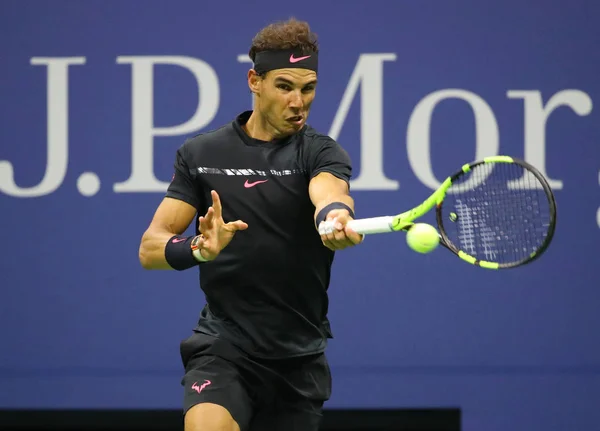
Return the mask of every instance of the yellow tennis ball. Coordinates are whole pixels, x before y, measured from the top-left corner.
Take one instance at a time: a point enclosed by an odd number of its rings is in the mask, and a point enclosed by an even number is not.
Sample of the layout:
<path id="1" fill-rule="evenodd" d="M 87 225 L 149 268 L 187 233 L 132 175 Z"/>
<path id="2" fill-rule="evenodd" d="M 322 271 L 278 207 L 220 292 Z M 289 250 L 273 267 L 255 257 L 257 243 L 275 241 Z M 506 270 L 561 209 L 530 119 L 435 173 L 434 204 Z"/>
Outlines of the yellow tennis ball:
<path id="1" fill-rule="evenodd" d="M 415 223 L 408 231 L 406 237 L 407 245 L 413 250 L 419 253 L 428 253 L 434 250 L 439 245 L 439 237 L 437 229 L 431 225 L 424 223 Z"/>

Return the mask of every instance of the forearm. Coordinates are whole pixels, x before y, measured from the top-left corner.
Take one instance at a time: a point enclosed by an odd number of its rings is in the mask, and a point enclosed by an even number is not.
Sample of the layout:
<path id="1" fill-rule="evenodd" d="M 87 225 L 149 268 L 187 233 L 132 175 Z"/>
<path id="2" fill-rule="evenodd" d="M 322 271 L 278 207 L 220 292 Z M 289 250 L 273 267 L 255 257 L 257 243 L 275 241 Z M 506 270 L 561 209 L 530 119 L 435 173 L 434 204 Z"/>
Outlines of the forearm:
<path id="1" fill-rule="evenodd" d="M 315 207 L 315 212 L 314 214 L 315 222 L 318 215 L 322 209 L 333 203 L 337 202 L 342 203 L 346 205 L 354 212 L 354 200 L 349 194 L 345 193 L 332 193 L 324 197 L 319 201 Z"/>
<path id="2" fill-rule="evenodd" d="M 166 231 L 153 229 L 149 229 L 144 234 L 142 238 L 139 250 L 139 259 L 142 266 L 146 269 L 173 269 L 167 262 L 165 254 L 165 248 L 168 240 L 174 236 L 173 233 Z"/>
<path id="3" fill-rule="evenodd" d="M 316 206 L 315 214 L 317 214 L 321 209 L 330 204 L 334 202 L 340 202 L 345 204 L 349 206 L 354 212 L 354 200 L 349 194 L 345 193 L 331 193 L 326 196 L 319 201 Z"/>
<path id="4" fill-rule="evenodd" d="M 347 183 L 331 174 L 327 173 L 320 173 L 312 179 L 309 185 L 309 194 L 315 208 L 314 219 L 318 226 L 318 219 L 319 214 L 324 215 L 323 211 L 329 212 L 328 209 L 335 207 L 343 208 L 342 204 L 346 206 L 351 215 L 354 211 L 354 201 L 349 192 L 349 187 Z"/>

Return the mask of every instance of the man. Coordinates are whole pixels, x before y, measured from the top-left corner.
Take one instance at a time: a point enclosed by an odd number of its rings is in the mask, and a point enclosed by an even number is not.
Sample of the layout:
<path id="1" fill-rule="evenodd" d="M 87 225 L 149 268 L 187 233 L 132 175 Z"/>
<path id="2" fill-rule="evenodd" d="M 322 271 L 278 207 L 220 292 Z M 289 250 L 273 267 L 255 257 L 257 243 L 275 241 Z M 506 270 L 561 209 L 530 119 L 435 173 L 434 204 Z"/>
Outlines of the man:
<path id="1" fill-rule="evenodd" d="M 327 291 L 334 252 L 360 243 L 363 237 L 345 226 L 354 215 L 353 200 L 349 195 L 351 163 L 347 154 L 333 139 L 319 133 L 306 124 L 317 86 L 318 44 L 307 23 L 291 20 L 263 28 L 253 40 L 249 54 L 254 64 L 247 77 L 249 87 L 254 95 L 253 110 L 241 114 L 230 124 L 187 140 L 177 151 L 174 177 L 141 242 L 140 260 L 144 268 L 184 270 L 199 265 L 200 283 L 207 302 L 192 336 L 180 343 L 185 373 L 182 383 L 184 388 L 185 431 L 242 430 L 289 430 L 316 431 L 320 423 L 323 403 L 329 398 L 331 390 L 330 372 L 324 352 L 328 338 L 332 337 L 327 316 L 328 302 Z M 319 236 L 317 228 L 322 220 L 337 220 L 333 233 Z M 197 236 L 185 237 L 181 235 L 197 215 L 202 214 L 196 221 Z"/>

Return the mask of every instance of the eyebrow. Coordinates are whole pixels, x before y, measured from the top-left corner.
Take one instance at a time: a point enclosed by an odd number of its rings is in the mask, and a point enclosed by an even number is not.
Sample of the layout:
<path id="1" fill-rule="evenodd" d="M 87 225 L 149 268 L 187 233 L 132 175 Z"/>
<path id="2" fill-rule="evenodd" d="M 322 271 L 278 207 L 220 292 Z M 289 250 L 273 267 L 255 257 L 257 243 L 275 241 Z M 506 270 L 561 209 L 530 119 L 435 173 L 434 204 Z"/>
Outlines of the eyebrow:
<path id="1" fill-rule="evenodd" d="M 296 85 L 291 81 L 285 78 L 281 77 L 277 77 L 275 80 L 275 82 L 281 83 L 285 83 L 291 86 L 292 86 Z M 304 84 L 304 88 L 305 87 L 309 85 L 314 85 L 318 82 L 317 81 L 316 79 Z"/>

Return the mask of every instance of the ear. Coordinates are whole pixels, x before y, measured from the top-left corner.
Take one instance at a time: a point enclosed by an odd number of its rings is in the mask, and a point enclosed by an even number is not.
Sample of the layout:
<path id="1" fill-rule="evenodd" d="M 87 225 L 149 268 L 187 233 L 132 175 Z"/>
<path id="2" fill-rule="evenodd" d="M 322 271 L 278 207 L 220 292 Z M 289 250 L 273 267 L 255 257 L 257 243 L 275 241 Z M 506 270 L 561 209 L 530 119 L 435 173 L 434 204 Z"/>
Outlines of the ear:
<path id="1" fill-rule="evenodd" d="M 250 69 L 248 72 L 248 85 L 250 89 L 250 91 L 254 94 L 259 94 L 260 92 L 261 85 L 262 81 L 262 78 L 258 75 L 254 69 Z"/>

